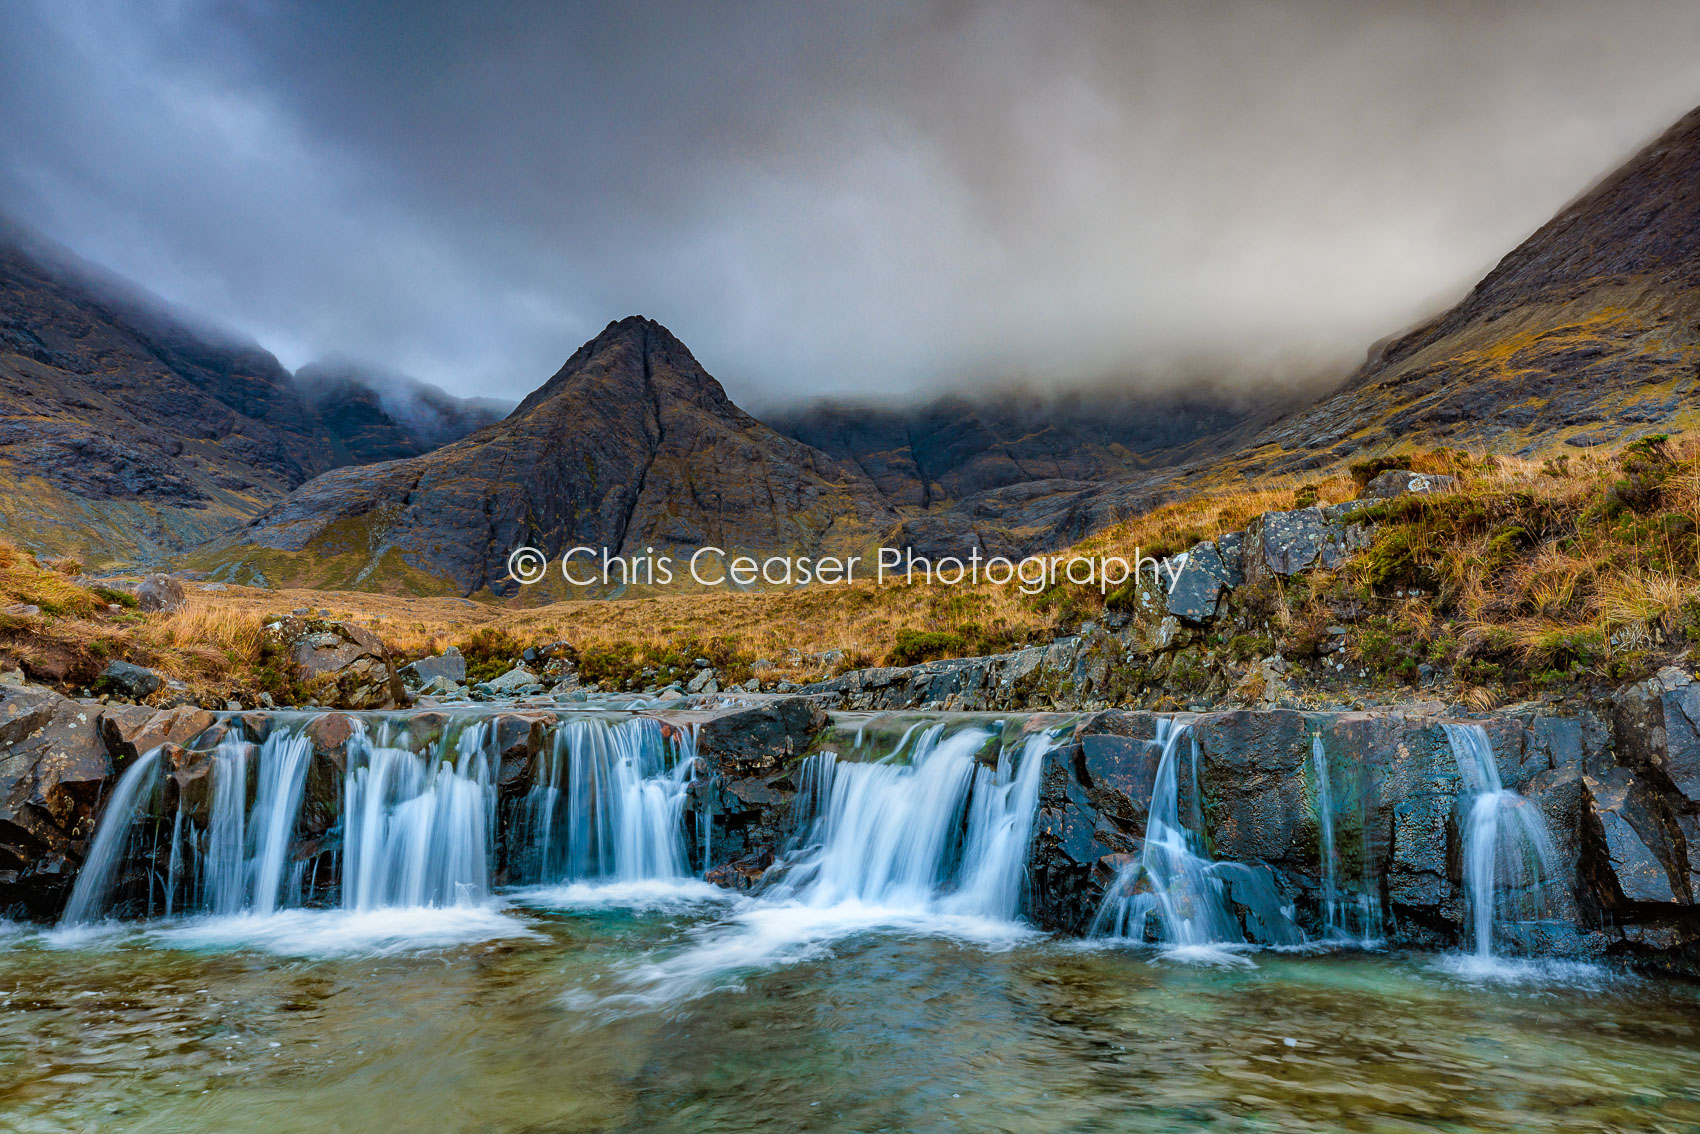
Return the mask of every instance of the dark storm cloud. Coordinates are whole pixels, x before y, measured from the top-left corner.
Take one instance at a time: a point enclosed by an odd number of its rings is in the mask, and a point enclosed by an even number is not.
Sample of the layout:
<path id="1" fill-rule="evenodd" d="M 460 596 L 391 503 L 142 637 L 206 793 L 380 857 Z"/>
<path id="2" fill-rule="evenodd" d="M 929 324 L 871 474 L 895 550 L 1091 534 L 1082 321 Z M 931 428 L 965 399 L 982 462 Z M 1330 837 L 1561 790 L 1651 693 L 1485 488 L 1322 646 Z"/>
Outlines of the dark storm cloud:
<path id="1" fill-rule="evenodd" d="M 663 320 L 744 400 L 761 404 L 819 392 L 892 392 L 969 383 L 1150 382 L 1216 372 L 1241 380 L 1340 371 L 1376 339 L 1448 300 L 1591 180 L 1700 100 L 1700 10 L 1690 4 L 1104 3 L 434 5 L 20 1 L 0 7 L 0 204 L 90 258 L 253 335 L 294 365 L 331 352 L 367 358 L 467 393 L 522 395 L 608 319 L 639 311 Z"/>

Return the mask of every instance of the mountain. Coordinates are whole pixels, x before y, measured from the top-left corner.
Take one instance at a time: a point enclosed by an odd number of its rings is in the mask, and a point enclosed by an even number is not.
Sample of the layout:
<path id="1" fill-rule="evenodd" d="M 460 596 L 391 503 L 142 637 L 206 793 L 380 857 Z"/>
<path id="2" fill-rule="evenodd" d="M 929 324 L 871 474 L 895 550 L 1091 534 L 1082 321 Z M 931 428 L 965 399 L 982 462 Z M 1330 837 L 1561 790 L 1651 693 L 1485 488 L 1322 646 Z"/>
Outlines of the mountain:
<path id="1" fill-rule="evenodd" d="M 407 376 L 372 370 L 344 360 L 329 360 L 303 366 L 295 375 L 296 388 L 316 413 L 325 430 L 346 452 L 351 463 L 362 464 L 418 455 L 459 439 L 505 417 L 515 407 L 512 402 L 488 398 L 462 399 Z"/>
<path id="2" fill-rule="evenodd" d="M 685 347 L 659 323 L 633 316 L 610 324 L 502 421 L 426 455 L 330 472 L 308 483 L 235 536 L 197 552 L 193 561 L 229 577 L 345 586 L 380 585 L 418 591 L 510 594 L 506 558 L 520 544 L 558 553 L 576 545 L 609 548 L 627 556 L 718 547 L 730 552 L 810 554 L 862 550 L 897 518 L 872 485 L 819 451 L 782 435 L 738 409 Z"/>
<path id="3" fill-rule="evenodd" d="M 37 551 L 75 555 L 96 568 L 156 563 L 243 523 L 315 475 L 332 468 L 386 456 L 419 453 L 500 417 L 500 404 L 462 401 L 416 382 L 368 379 L 322 368 L 300 381 L 258 344 L 185 316 L 160 299 L 13 222 L 0 218 L 0 516 L 8 539 Z"/>
<path id="4" fill-rule="evenodd" d="M 1256 426 L 1268 424 L 1292 399 L 1105 389 L 1056 395 L 1002 393 L 973 398 L 954 394 L 912 407 L 896 408 L 829 400 L 765 417 L 779 431 L 813 446 L 864 473 L 893 505 L 927 508 L 1018 485 L 1044 481 L 1101 482 L 1182 462 L 1189 454 L 1229 451 Z"/>
<path id="5" fill-rule="evenodd" d="M 155 558 L 178 551 L 240 521 L 337 461 L 314 435 L 314 416 L 296 392 L 290 374 L 268 352 L 249 342 L 189 325 L 158 300 L 10 226 L 0 230 L 0 512 L 9 538 L 27 545 L 79 554 L 95 562 Z"/>
<path id="6" fill-rule="evenodd" d="M 1455 307 L 1374 349 L 1364 365 L 1333 395 L 1277 424 L 1257 439 L 1248 458 L 1276 471 L 1313 467 L 1363 451 L 1385 450 L 1415 443 L 1444 444 L 1530 454 L 1564 444 L 1587 447 L 1700 424 L 1700 109 L 1696 109 L 1549 221 L 1508 255 Z"/>

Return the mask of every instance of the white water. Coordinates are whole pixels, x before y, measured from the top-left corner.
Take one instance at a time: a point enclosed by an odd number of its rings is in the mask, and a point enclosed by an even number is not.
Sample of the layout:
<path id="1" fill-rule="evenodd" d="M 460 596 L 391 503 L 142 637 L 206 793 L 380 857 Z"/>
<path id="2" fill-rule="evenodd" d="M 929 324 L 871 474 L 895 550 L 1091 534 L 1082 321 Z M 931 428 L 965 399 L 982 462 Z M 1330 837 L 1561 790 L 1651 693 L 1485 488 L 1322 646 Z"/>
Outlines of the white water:
<path id="1" fill-rule="evenodd" d="M 521 881 L 555 883 L 592 879 L 629 883 L 643 880 L 683 878 L 689 874 L 682 820 L 690 782 L 699 771 L 693 730 L 681 734 L 676 752 L 654 718 L 634 718 L 614 723 L 590 717 L 569 721 L 557 727 L 539 778 L 523 802 L 521 820 L 529 847 L 516 871 Z M 705 863 L 709 835 L 703 834 Z"/>
<path id="2" fill-rule="evenodd" d="M 790 856 L 773 896 L 820 908 L 856 902 L 869 907 L 1012 919 L 1020 909 L 1026 861 L 1044 756 L 1055 740 L 1041 733 L 1027 737 L 1016 755 L 1002 746 L 994 769 L 975 759 L 994 736 L 986 727 L 964 727 L 952 732 L 941 722 L 920 733 L 907 764 L 896 759 L 912 733 L 906 733 L 897 750 L 874 763 L 841 760 L 828 751 L 808 757 L 799 782 L 800 850 Z"/>
<path id="3" fill-rule="evenodd" d="M 1220 946 L 1245 944 L 1249 937 L 1266 944 L 1299 944 L 1305 939 L 1280 899 L 1268 870 L 1233 862 L 1214 861 L 1205 852 L 1197 773 L 1199 752 L 1189 721 L 1161 718 L 1154 742 L 1160 749 L 1142 852 L 1107 889 L 1091 932 L 1141 941 L 1154 939 L 1170 949 L 1188 950 L 1202 959 L 1220 960 Z M 1243 928 L 1229 902 L 1230 893 L 1249 924 Z M 1181 767 L 1186 769 L 1185 815 L 1183 819 Z"/>
<path id="4" fill-rule="evenodd" d="M 112 880 L 126 853 L 134 819 L 143 796 L 154 788 L 161 748 L 155 748 L 137 758 L 122 774 L 105 808 L 105 819 L 98 827 L 60 923 L 64 926 L 80 926 L 96 921 L 104 910 Z"/>
<path id="5" fill-rule="evenodd" d="M 1366 874 L 1357 893 L 1346 893 L 1340 881 L 1340 857 L 1335 828 L 1335 802 L 1325 747 L 1320 733 L 1314 733 L 1312 739 L 1312 766 L 1318 824 L 1323 894 L 1322 903 L 1324 930 L 1329 937 L 1367 944 L 1378 940 L 1380 935 L 1380 903 L 1367 872 L 1367 864 L 1370 857 L 1367 845 L 1362 848 L 1362 860 L 1366 865 Z M 1362 835 L 1367 841 L 1367 815 Z M 1361 788 L 1358 805 L 1363 806 Z"/>
<path id="6" fill-rule="evenodd" d="M 307 862 L 295 862 L 304 792 L 314 753 L 304 725 L 281 724 L 257 747 L 233 729 L 208 755 L 205 810 L 195 819 L 183 801 L 168 818 L 158 813 L 159 752 L 150 752 L 125 772 L 107 805 L 61 925 L 94 923 L 111 907 L 113 880 L 129 857 L 149 853 L 147 912 L 246 919 L 231 932 L 251 933 L 255 920 L 312 902 L 315 894 L 302 892 Z M 327 833 L 332 845 L 341 836 L 325 885 L 340 886 L 340 904 L 346 911 L 462 907 L 489 902 L 497 865 L 498 795 L 494 780 L 498 760 L 489 720 L 448 731 L 435 752 L 417 753 L 385 723 L 371 736 L 359 720 L 348 743 L 339 825 Z M 584 717 L 559 725 L 507 839 L 520 881 L 563 883 L 587 880 L 627 883 L 685 878 L 688 873 L 683 813 L 689 785 L 699 769 L 692 731 L 673 744 L 654 720 Z"/>
<path id="7" fill-rule="evenodd" d="M 1467 899 L 1467 914 L 1476 957 L 1484 962 L 1493 956 L 1496 930 L 1506 936 L 1549 911 L 1546 887 L 1553 874 L 1558 857 L 1540 810 L 1503 784 L 1489 738 L 1483 726 L 1464 723 L 1442 725 L 1469 793 L 1464 832 L 1464 870 Z"/>
<path id="8" fill-rule="evenodd" d="M 367 911 L 388 907 L 472 905 L 488 896 L 493 859 L 496 795 L 485 741 L 489 725 L 480 721 L 461 731 L 453 761 L 444 756 L 422 757 L 405 748 L 369 743 L 362 729 L 348 743 L 349 770 L 344 783 L 344 843 L 342 905 L 348 910 Z"/>
<path id="9" fill-rule="evenodd" d="M 1032 733 L 1018 745 L 1000 745 L 995 767 L 977 759 L 994 739 L 993 729 L 942 723 L 910 730 L 882 757 L 862 763 L 826 751 L 808 757 L 798 774 L 795 847 L 773 871 L 779 878 L 758 897 L 718 894 L 720 920 L 691 931 L 686 949 L 620 972 L 604 986 L 567 992 L 565 1002 L 607 1017 L 676 1003 L 719 989 L 739 987 L 740 974 L 824 955 L 843 939 L 873 932 L 945 937 L 989 948 L 1008 947 L 1035 934 L 1019 920 L 1026 877 L 1026 863 L 1046 755 L 1057 741 L 1051 734 Z M 665 892 L 621 893 L 622 903 L 667 910 L 704 898 L 687 882 Z M 547 890 L 551 904 L 596 904 L 596 890 L 579 895 Z"/>

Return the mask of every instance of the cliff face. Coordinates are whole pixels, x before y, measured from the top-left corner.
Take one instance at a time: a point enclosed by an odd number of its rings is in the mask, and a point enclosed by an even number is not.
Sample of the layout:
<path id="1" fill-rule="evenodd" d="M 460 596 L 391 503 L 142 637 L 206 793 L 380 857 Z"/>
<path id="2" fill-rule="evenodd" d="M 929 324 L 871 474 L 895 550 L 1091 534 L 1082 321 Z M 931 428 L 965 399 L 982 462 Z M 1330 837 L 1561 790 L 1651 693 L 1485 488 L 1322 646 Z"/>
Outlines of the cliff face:
<path id="1" fill-rule="evenodd" d="M 738 409 L 679 341 L 654 321 L 633 317 L 611 324 L 502 422 L 425 456 L 333 472 L 310 483 L 256 520 L 234 541 L 198 556 L 206 565 L 257 570 L 275 580 L 280 577 L 363 583 L 387 563 L 395 581 L 414 587 L 511 593 L 505 562 L 511 550 L 522 543 L 557 553 L 580 543 L 635 554 L 716 546 L 730 551 L 807 553 L 863 547 L 896 517 L 869 484 L 815 449 L 779 434 Z"/>

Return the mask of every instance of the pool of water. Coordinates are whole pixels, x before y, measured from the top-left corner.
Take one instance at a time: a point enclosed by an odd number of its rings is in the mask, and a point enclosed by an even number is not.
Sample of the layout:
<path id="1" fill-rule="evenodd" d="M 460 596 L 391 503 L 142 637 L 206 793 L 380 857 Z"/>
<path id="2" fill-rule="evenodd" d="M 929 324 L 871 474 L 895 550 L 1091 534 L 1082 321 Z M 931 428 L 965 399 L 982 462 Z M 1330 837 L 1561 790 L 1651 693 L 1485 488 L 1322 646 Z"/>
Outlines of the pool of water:
<path id="1" fill-rule="evenodd" d="M 0 942 L 0 1127 L 20 1130 L 253 1131 L 1123 1131 L 1700 1130 L 1700 989 L 1574 967 L 1477 969 L 1422 955 L 1262 953 L 1181 958 L 1046 938 L 1005 923 L 849 906 L 821 909 L 756 902 L 663 885 L 611 893 L 577 886 L 510 896 L 505 907 L 361 914 L 319 911 L 60 934 L 13 930 Z"/>

